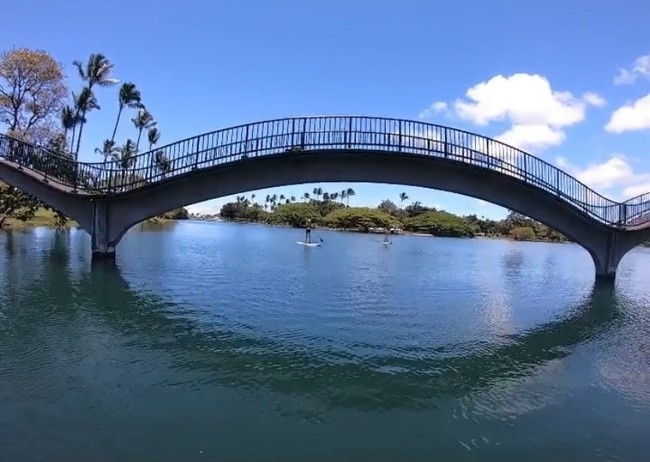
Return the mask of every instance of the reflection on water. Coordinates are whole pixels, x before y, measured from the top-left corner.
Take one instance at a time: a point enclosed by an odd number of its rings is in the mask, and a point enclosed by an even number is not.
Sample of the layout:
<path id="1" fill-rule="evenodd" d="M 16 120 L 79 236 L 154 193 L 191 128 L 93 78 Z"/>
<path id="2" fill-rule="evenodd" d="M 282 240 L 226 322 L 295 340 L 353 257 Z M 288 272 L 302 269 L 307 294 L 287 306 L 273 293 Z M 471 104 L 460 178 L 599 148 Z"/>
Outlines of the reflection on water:
<path id="1" fill-rule="evenodd" d="M 446 239 L 400 238 L 387 250 L 369 236 L 322 232 L 328 245 L 310 251 L 295 245 L 294 231 L 253 226 L 182 223 L 170 229 L 130 232 L 120 250 L 118 265 L 89 263 L 86 235 L 75 231 L 42 231 L 4 236 L 0 273 L 0 375 L 0 460 L 32 459 L 59 460 L 194 460 L 203 457 L 222 460 L 419 460 L 438 458 L 458 460 L 519 460 L 549 460 L 561 454 L 575 460 L 620 458 L 635 460 L 649 448 L 643 433 L 650 423 L 648 367 L 649 298 L 634 278 L 619 279 L 617 286 L 593 286 L 589 255 L 574 246 Z M 641 251 L 624 263 L 642 272 L 648 264 Z M 585 275 L 572 270 L 582 263 Z"/>

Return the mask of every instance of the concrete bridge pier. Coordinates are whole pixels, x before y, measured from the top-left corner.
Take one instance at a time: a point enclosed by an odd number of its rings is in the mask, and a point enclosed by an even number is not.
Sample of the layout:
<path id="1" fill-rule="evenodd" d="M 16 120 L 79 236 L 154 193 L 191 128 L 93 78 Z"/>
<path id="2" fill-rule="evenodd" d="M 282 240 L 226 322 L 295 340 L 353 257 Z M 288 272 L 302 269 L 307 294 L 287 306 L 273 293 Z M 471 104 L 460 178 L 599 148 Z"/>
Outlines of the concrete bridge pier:
<path id="1" fill-rule="evenodd" d="M 616 276 L 616 272 L 621 259 L 624 254 L 621 250 L 619 233 L 615 232 L 610 232 L 607 237 L 605 245 L 597 255 L 593 255 L 596 272 L 596 280 L 603 282 L 614 282 Z"/>
<path id="2" fill-rule="evenodd" d="M 596 251 L 590 250 L 596 269 L 596 281 L 611 282 L 615 280 L 617 269 L 622 259 L 630 250 L 646 241 L 650 240 L 650 228 L 634 230 L 611 230 L 605 234 L 602 244 L 597 247 Z"/>
<path id="3" fill-rule="evenodd" d="M 97 200 L 93 202 L 93 222 L 91 234 L 92 250 L 92 260 L 98 260 L 115 259 L 115 247 L 117 243 L 111 232 L 111 224 L 110 201 Z"/>

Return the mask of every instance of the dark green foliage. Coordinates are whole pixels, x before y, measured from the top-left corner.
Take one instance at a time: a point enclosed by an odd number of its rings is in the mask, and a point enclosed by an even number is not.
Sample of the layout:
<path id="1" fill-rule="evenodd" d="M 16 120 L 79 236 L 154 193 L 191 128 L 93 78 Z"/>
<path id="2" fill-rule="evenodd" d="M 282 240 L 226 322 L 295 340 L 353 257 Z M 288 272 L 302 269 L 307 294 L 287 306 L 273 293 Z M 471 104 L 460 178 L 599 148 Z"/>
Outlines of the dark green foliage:
<path id="1" fill-rule="evenodd" d="M 413 218 L 406 219 L 404 225 L 405 229 L 415 232 L 422 232 L 431 234 L 436 236 L 457 237 L 474 237 L 475 233 L 474 229 L 467 220 L 458 216 L 442 211 L 429 211 L 418 215 Z"/>
<path id="2" fill-rule="evenodd" d="M 183 208 L 180 208 L 173 210 L 163 214 L 162 218 L 170 220 L 180 220 L 189 219 L 189 213 L 187 209 Z"/>
<path id="3" fill-rule="evenodd" d="M 300 227 L 304 226 L 307 220 L 311 219 L 314 224 L 320 223 L 322 216 L 315 205 L 304 203 L 290 203 L 288 204 L 278 205 L 272 214 L 268 214 L 268 222 L 272 224 L 277 224 L 288 225 L 294 227 Z"/>
<path id="4" fill-rule="evenodd" d="M 361 207 L 345 208 L 336 210 L 327 215 L 324 220 L 325 224 L 333 228 L 350 229 L 360 230 L 368 232 L 370 228 L 387 228 L 397 224 L 398 222 L 394 217 L 387 213 L 376 209 Z"/>
<path id="5" fill-rule="evenodd" d="M 304 202 L 296 202 L 296 197 L 279 194 L 267 195 L 263 206 L 255 202 L 255 194 L 251 194 L 250 199 L 245 196 L 238 196 L 236 202 L 224 204 L 220 214 L 223 219 L 303 227 L 307 219 L 311 219 L 313 224 L 339 229 L 357 230 L 367 232 L 372 228 L 395 228 L 441 236 L 458 237 L 486 236 L 491 237 L 505 237 L 521 240 L 534 240 L 560 242 L 567 241 L 566 237 L 545 225 L 516 212 L 510 212 L 505 219 L 495 220 L 480 218 L 475 215 L 459 216 L 424 205 L 417 201 L 401 208 L 389 199 L 383 200 L 377 208 L 360 207 L 352 208 L 345 205 L 343 198 L 348 199 L 355 194 L 331 193 L 315 187 L 312 193 L 305 193 L 297 199 Z"/>

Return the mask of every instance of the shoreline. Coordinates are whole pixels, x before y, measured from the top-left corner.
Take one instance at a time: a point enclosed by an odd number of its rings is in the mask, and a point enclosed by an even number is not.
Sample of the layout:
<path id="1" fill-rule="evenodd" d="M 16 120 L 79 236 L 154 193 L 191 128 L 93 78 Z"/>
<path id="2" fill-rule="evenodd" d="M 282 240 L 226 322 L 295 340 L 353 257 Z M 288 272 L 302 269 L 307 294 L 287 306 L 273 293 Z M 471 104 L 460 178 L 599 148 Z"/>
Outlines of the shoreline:
<path id="1" fill-rule="evenodd" d="M 488 235 L 470 237 L 454 236 L 439 236 L 431 234 L 401 230 L 399 233 L 391 233 L 391 236 L 399 235 L 420 237 L 439 238 L 470 239 L 478 239 L 501 240 L 520 242 L 533 242 L 557 244 L 569 244 L 574 243 L 571 241 L 559 241 L 538 239 L 522 240 L 518 240 L 508 236 L 502 235 L 486 236 Z M 227 223 L 240 224 L 257 225 L 270 227 L 287 228 L 299 230 L 304 228 L 294 227 L 290 225 L 276 224 L 271 224 L 244 220 L 212 219 L 190 218 L 190 220 L 220 223 Z M 314 230 L 320 229 L 329 231 L 353 233 L 366 234 L 372 234 L 383 235 L 383 232 L 364 231 L 356 229 L 332 228 L 324 226 L 313 226 Z"/>
<path id="2" fill-rule="evenodd" d="M 0 229 L 3 232 L 26 231 L 38 228 L 58 229 L 61 230 L 80 229 L 79 225 L 75 222 L 71 220 L 62 226 L 58 226 L 51 220 L 43 220 L 38 218 L 23 222 L 15 219 L 9 219 Z M 138 225 L 157 224 L 169 224 L 181 221 L 194 221 L 218 223 L 227 223 L 253 225 L 281 228 L 286 228 L 299 230 L 304 228 L 294 227 L 290 225 L 278 224 L 272 224 L 250 221 L 240 220 L 191 218 L 183 219 L 175 219 L 154 217 L 138 224 Z M 425 233 L 401 230 L 399 233 L 391 233 L 391 236 L 410 236 L 428 238 L 480 239 L 513 241 L 516 242 L 533 242 L 559 244 L 568 244 L 573 243 L 570 241 L 558 241 L 537 239 L 523 240 L 518 240 L 508 236 L 502 235 L 465 237 L 459 236 L 441 236 Z M 313 226 L 315 230 L 324 230 L 336 232 L 383 235 L 383 232 L 364 231 L 357 229 L 334 228 L 323 226 Z"/>
<path id="3" fill-rule="evenodd" d="M 26 231 L 38 228 L 58 229 L 62 230 L 71 229 L 80 229 L 78 223 L 73 220 L 68 220 L 64 225 L 59 226 L 51 219 L 41 217 L 32 220 L 22 221 L 12 218 L 8 218 L 6 222 L 0 227 L 0 232 Z M 187 219 L 171 219 L 167 218 L 153 217 L 135 225 L 134 226 L 145 224 L 168 224 L 179 221 L 184 221 Z"/>

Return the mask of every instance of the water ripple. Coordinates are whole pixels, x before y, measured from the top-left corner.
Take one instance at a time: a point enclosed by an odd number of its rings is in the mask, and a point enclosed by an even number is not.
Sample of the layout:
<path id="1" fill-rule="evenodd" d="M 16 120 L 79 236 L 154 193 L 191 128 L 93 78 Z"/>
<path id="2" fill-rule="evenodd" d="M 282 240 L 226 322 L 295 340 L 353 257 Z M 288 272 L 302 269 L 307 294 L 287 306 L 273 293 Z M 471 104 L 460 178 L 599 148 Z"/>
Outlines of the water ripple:
<path id="1" fill-rule="evenodd" d="M 387 250 L 370 236 L 323 232 L 327 245 L 310 251 L 294 244 L 297 231 L 250 226 L 183 223 L 172 231 L 135 230 L 120 245 L 118 268 L 88 266 L 87 237 L 78 232 L 15 235 L 0 258 L 0 376 L 0 459 L 76 460 L 81 453 L 100 459 L 179 460 L 198 447 L 229 459 L 300 460 L 328 452 L 338 459 L 381 459 L 383 454 L 400 454 L 399 460 L 423 460 L 435 453 L 460 461 L 474 455 L 502 460 L 518 460 L 522 454 L 562 454 L 576 460 L 632 458 L 647 449 L 642 433 L 650 422 L 649 369 L 650 297 L 642 276 L 648 264 L 642 251 L 630 254 L 623 263 L 616 289 L 593 288 L 589 255 L 575 246 L 402 237 Z M 260 445 L 242 444 L 241 434 L 255 435 Z M 620 431 L 613 435 L 603 419 L 616 423 Z"/>

